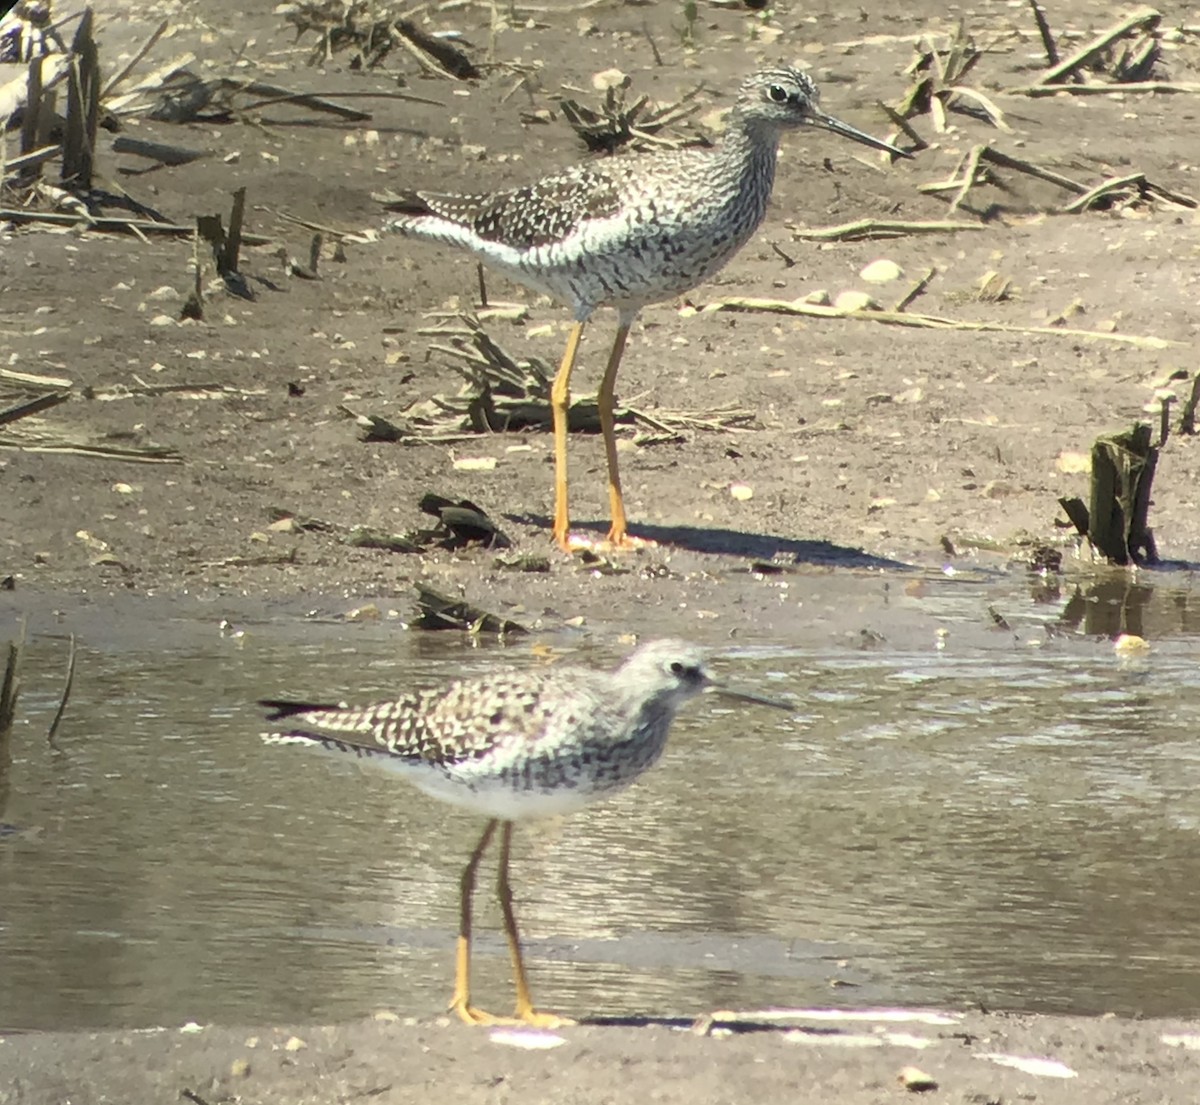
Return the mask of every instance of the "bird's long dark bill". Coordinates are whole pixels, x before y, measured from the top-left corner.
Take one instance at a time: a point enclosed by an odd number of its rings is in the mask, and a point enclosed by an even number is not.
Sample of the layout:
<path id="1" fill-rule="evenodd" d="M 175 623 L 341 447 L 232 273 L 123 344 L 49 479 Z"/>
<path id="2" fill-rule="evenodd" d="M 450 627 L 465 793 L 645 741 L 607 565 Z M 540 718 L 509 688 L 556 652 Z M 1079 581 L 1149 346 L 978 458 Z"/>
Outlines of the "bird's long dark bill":
<path id="1" fill-rule="evenodd" d="M 724 698 L 742 702 L 795 712 L 795 706 L 784 701 L 722 685 L 712 684 L 712 692 Z"/>
<path id="2" fill-rule="evenodd" d="M 868 146 L 902 157 L 911 158 L 912 154 L 889 144 L 831 116 L 818 112 L 810 115 L 809 120 L 811 124 L 831 131 L 843 137 L 848 138 Z"/>

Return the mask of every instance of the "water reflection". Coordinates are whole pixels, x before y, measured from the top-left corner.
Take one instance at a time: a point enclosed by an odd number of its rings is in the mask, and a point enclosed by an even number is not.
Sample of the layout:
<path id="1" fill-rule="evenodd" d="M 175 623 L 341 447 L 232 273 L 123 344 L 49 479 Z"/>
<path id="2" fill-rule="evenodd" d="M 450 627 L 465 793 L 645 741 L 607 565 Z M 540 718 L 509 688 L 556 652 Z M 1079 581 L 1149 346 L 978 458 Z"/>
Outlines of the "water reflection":
<path id="1" fill-rule="evenodd" d="M 549 1008 L 595 1013 L 688 1013 L 728 1005 L 982 1002 L 990 1007 L 1165 1014 L 1200 1011 L 1200 753 L 1193 742 L 1200 711 L 1194 638 L 1157 639 L 1150 660 L 1122 665 L 1107 640 L 1038 632 L 1069 615 L 1070 599 L 1052 611 L 1011 591 L 1001 599 L 1013 630 L 996 632 L 984 611 L 995 594 L 933 586 L 905 596 L 915 628 L 875 642 L 806 649 L 752 641 L 734 662 L 738 681 L 769 694 L 796 693 L 797 715 L 737 711 L 705 698 L 681 718 L 664 762 L 626 795 L 568 820 L 519 831 L 514 865 L 536 996 Z M 496 652 L 382 627 L 261 625 L 241 639 L 219 636 L 211 620 L 152 627 L 143 635 L 83 635 L 74 693 L 55 756 L 43 739 L 61 687 L 62 643 L 35 634 L 27 648 L 22 714 L 14 731 L 6 819 L 22 831 L 0 839 L 0 1024 L 45 1027 L 349 1019 L 381 1006 L 422 1017 L 443 1007 L 450 989 L 458 871 L 478 832 L 478 822 L 386 777 L 261 746 L 253 700 L 263 693 L 372 696 L 501 663 L 533 662 L 526 647 Z M 495 907 L 480 892 L 478 997 L 506 1003 L 510 993 Z M 1142 625 L 1194 633 L 1191 600 L 1145 596 L 1135 604 Z M 616 657 L 616 646 L 585 657 L 596 664 Z"/>
<path id="2" fill-rule="evenodd" d="M 1060 627 L 1094 636 L 1115 637 L 1121 634 L 1130 634 L 1146 638 L 1161 639 L 1173 636 L 1200 634 L 1200 596 L 1190 590 L 1156 587 L 1149 583 L 1139 583 L 1129 573 L 1115 571 L 1087 584 L 1074 586 L 1059 618 Z"/>

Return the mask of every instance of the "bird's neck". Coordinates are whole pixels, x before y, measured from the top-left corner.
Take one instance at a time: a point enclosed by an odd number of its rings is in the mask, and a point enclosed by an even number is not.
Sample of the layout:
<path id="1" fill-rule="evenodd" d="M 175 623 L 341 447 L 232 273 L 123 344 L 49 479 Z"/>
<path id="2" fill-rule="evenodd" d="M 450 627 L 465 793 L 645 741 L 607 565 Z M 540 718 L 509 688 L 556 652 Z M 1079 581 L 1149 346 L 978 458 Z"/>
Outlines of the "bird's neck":
<path id="1" fill-rule="evenodd" d="M 631 731 L 639 735 L 638 740 L 649 740 L 657 745 L 660 751 L 666 741 L 667 733 L 683 702 L 678 692 L 664 692 L 637 700 L 630 700 L 627 705 Z"/>
<path id="2" fill-rule="evenodd" d="M 666 745 L 675 710 L 665 703 L 650 702 L 633 709 L 629 717 L 629 725 L 622 743 L 626 743 L 638 749 L 638 759 L 647 767 L 658 760 Z"/>
<path id="3" fill-rule="evenodd" d="M 778 128 L 748 117 L 735 107 L 728 119 L 727 128 L 720 147 L 719 156 L 729 172 L 764 186 L 768 195 L 773 184 L 781 133 Z"/>

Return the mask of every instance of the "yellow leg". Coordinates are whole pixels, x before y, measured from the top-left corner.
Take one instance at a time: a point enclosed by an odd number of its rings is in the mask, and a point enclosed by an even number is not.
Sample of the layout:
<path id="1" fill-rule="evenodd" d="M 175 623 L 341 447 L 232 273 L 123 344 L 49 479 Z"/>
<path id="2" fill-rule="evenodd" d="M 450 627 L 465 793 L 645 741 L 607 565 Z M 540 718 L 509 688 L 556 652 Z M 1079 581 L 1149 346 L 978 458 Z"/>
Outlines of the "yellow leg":
<path id="1" fill-rule="evenodd" d="M 507 821 L 503 823 L 497 888 L 512 965 L 516 990 L 515 1018 L 523 1023 L 542 1028 L 555 1028 L 574 1023 L 568 1019 L 552 1014 L 539 1012 L 533 1006 L 524 965 L 508 876 L 513 823 Z"/>
<path id="2" fill-rule="evenodd" d="M 470 1002 L 470 958 L 472 927 L 472 899 L 478 867 L 499 823 L 497 819 L 492 819 L 487 824 L 462 874 L 460 882 L 460 925 L 456 951 L 456 973 L 454 993 L 449 1008 L 470 1024 L 495 1024 L 499 1019 L 472 1006 Z"/>
<path id="3" fill-rule="evenodd" d="M 615 548 L 629 547 L 635 544 L 626 536 L 627 525 L 619 474 L 618 459 L 615 436 L 614 407 L 616 377 L 630 330 L 630 325 L 622 323 L 618 327 L 614 342 L 598 394 L 599 415 L 606 455 L 608 475 L 611 523 L 607 541 Z"/>
<path id="4" fill-rule="evenodd" d="M 570 397 L 570 380 L 585 324 L 577 321 L 571 329 L 561 363 L 552 385 L 551 400 L 555 453 L 555 515 L 553 532 L 554 538 L 560 548 L 567 552 L 572 552 L 569 538 L 567 451 L 568 420 Z"/>

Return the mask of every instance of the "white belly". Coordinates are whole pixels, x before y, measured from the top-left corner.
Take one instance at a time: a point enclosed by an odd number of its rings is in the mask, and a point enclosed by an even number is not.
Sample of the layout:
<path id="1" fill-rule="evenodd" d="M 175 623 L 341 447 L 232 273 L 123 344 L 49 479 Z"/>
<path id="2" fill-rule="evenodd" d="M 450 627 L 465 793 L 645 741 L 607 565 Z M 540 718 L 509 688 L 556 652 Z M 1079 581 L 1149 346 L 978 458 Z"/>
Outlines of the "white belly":
<path id="1" fill-rule="evenodd" d="M 409 776 L 411 782 L 429 796 L 486 817 L 512 821 L 530 820 L 573 813 L 624 787 L 615 787 L 601 792 L 580 787 L 547 791 L 537 790 L 518 790 L 493 780 L 468 781 L 449 778 L 435 771 L 422 771 L 420 777 Z"/>

